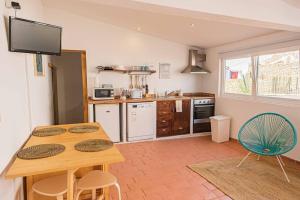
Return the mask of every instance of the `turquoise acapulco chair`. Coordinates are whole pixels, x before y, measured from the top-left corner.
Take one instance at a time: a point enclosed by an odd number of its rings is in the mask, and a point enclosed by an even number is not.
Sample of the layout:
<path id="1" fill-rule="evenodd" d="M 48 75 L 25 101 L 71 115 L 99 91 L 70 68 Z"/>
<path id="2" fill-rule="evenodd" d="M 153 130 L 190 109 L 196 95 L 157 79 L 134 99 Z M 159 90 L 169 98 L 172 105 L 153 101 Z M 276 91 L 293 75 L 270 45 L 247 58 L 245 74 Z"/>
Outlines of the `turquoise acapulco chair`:
<path id="1" fill-rule="evenodd" d="M 238 135 L 238 139 L 242 146 L 248 150 L 249 152 L 240 162 L 237 166 L 238 167 L 246 160 L 251 153 L 258 154 L 258 161 L 260 156 L 275 156 L 282 170 L 287 181 L 290 182 L 290 181 L 284 169 L 285 165 L 281 157 L 281 155 L 288 152 L 294 148 L 297 142 L 297 133 L 295 128 L 291 122 L 288 119 L 281 115 L 276 113 L 264 113 L 257 115 L 249 120 L 243 125 L 239 131 Z"/>

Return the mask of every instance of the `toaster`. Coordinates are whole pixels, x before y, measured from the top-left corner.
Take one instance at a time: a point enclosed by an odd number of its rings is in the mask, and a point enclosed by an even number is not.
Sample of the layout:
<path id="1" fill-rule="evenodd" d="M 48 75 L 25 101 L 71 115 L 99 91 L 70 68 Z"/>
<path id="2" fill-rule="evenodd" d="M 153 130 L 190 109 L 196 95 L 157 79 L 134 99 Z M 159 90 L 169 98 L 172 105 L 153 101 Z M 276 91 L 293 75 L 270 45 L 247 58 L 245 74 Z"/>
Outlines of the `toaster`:
<path id="1" fill-rule="evenodd" d="M 143 98 L 143 91 L 139 89 L 135 89 L 131 90 L 131 92 L 130 97 L 135 99 L 139 99 Z"/>

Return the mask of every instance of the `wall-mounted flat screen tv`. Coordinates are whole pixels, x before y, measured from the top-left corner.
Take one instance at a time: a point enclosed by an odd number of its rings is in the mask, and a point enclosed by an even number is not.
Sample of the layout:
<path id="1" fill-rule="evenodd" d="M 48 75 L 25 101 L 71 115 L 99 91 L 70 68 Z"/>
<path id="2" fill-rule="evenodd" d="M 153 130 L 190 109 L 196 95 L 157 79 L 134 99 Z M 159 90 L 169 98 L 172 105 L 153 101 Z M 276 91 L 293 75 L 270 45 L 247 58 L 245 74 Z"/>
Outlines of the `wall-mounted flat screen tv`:
<path id="1" fill-rule="evenodd" d="M 61 55 L 61 43 L 62 29 L 61 27 L 43 23 L 14 17 L 9 17 L 9 51 L 14 52 L 19 52 L 39 54 L 54 55 Z"/>

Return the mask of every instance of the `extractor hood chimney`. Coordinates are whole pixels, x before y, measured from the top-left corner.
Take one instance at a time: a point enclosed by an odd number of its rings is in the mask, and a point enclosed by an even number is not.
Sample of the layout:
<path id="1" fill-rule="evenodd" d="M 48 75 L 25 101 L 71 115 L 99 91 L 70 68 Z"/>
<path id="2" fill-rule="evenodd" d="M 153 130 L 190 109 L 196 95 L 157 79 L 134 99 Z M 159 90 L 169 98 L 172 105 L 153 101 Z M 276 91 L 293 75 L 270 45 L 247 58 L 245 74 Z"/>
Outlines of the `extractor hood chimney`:
<path id="1" fill-rule="evenodd" d="M 189 62 L 187 67 L 181 72 L 183 73 L 200 74 L 206 74 L 210 73 L 210 71 L 206 69 L 205 70 L 204 63 L 206 60 L 206 55 L 204 54 L 199 54 L 198 51 L 199 50 L 191 49 L 189 51 L 189 58 L 188 62 Z"/>

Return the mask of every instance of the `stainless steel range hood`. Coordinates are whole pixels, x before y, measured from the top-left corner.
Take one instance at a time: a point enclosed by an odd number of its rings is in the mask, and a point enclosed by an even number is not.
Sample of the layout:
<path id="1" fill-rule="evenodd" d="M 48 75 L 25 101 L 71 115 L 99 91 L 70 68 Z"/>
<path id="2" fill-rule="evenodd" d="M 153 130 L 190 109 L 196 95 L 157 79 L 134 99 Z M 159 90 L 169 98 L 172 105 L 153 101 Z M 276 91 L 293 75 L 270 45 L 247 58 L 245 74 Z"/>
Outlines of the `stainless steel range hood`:
<path id="1" fill-rule="evenodd" d="M 188 66 L 181 72 L 183 73 L 200 74 L 206 74 L 210 73 L 210 71 L 206 69 L 205 70 L 204 63 L 206 60 L 206 55 L 204 54 L 200 54 L 199 55 L 198 50 L 190 49 L 189 52 L 189 61 Z"/>

